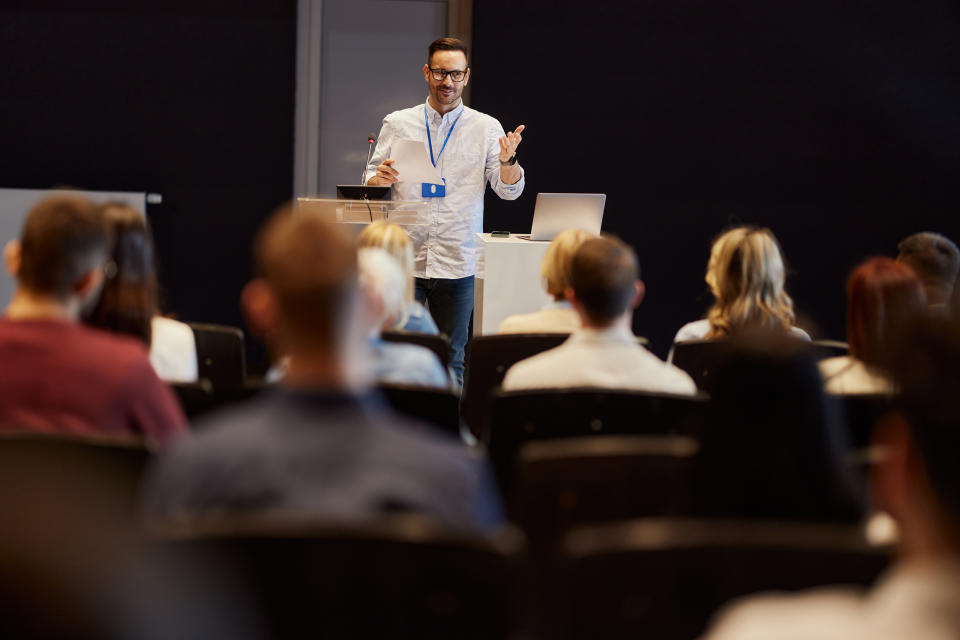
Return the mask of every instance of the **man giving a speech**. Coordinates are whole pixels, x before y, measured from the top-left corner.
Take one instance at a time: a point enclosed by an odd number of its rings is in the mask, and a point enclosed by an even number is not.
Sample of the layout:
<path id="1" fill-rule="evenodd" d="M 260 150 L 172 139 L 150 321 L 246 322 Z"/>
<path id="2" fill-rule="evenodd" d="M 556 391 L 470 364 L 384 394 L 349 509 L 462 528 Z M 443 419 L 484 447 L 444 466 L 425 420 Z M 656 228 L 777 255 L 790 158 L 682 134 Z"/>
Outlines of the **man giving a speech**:
<path id="1" fill-rule="evenodd" d="M 470 77 L 466 45 L 456 38 L 442 38 L 430 44 L 423 72 L 430 92 L 425 104 L 393 112 L 384 118 L 377 145 L 365 175 L 367 184 L 392 186 L 392 200 L 425 200 L 430 202 L 430 224 L 407 227 L 415 248 L 416 299 L 427 304 L 438 328 L 451 339 L 451 362 L 458 380 L 462 385 L 464 369 L 464 352 L 473 305 L 477 234 L 482 232 L 484 191 L 487 181 L 499 197 L 510 200 L 519 197 L 524 187 L 524 171 L 517 162 L 516 150 L 521 141 L 522 124 L 507 134 L 496 119 L 464 105 L 460 96 Z M 391 147 L 398 140 L 420 140 L 427 146 L 432 161 L 444 180 L 440 185 L 409 182 L 392 166 Z"/>

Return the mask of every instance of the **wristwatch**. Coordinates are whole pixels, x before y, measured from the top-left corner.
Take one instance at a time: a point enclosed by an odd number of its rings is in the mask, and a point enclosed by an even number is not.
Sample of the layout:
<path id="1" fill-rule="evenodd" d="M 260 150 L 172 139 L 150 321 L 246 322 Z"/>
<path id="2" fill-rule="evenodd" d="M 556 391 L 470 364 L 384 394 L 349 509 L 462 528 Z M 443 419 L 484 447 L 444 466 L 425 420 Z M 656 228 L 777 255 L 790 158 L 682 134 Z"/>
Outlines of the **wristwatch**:
<path id="1" fill-rule="evenodd" d="M 508 161 L 500 161 L 500 165 L 503 166 L 512 166 L 516 164 L 517 162 L 517 155 L 515 152 Z"/>

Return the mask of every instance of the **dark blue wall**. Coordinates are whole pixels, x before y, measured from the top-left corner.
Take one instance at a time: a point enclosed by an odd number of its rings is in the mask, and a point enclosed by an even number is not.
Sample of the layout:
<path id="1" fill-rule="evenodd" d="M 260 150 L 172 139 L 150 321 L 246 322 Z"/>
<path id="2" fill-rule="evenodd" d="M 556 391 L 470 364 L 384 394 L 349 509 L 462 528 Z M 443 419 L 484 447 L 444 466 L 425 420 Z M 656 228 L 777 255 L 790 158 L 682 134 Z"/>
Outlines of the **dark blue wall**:
<path id="1" fill-rule="evenodd" d="M 635 319 L 636 332 L 650 337 L 662 355 L 679 325 L 701 316 L 712 301 L 702 280 L 711 238 L 733 221 L 770 226 L 782 243 L 792 271 L 788 283 L 803 324 L 821 337 L 842 338 L 844 329 L 844 281 L 851 267 L 870 254 L 895 254 L 898 239 L 918 230 L 936 230 L 960 240 L 957 187 L 960 182 L 960 46 L 960 10 L 955 2 L 932 0 L 853 3 L 813 0 L 646 0 L 642 2 L 567 2 L 486 0 L 474 3 L 474 49 L 472 53 L 472 106 L 498 117 L 506 128 L 527 123 L 520 158 L 528 172 L 526 192 L 517 203 L 503 203 L 488 194 L 485 227 L 529 231 L 536 192 L 560 191 L 606 192 L 608 197 L 604 228 L 630 242 L 638 251 L 649 293 Z"/>

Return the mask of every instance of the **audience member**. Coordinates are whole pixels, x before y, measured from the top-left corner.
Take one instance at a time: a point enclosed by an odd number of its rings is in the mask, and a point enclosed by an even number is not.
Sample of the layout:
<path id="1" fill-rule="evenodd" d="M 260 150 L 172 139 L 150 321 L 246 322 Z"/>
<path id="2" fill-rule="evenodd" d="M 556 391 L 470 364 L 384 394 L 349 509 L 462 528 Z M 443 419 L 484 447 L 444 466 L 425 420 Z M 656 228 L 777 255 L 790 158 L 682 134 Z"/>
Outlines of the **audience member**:
<path id="1" fill-rule="evenodd" d="M 387 512 L 412 511 L 425 514 L 453 527 L 484 530 L 501 522 L 500 506 L 482 454 L 434 433 L 429 428 L 396 415 L 370 391 L 368 301 L 358 285 L 357 254 L 353 241 L 342 228 L 312 216 L 297 216 L 285 210 L 274 215 L 257 236 L 255 251 L 259 276 L 245 287 L 243 301 L 253 330 L 270 335 L 275 345 L 288 355 L 287 372 L 281 383 L 247 402 L 214 415 L 161 456 L 146 485 L 145 508 L 150 517 L 160 519 L 246 511 L 283 510 L 308 516 L 352 520 Z"/>
<path id="2" fill-rule="evenodd" d="M 894 391 L 894 385 L 887 371 L 887 356 L 892 338 L 915 316 L 923 314 L 926 308 L 923 285 L 908 265 L 882 256 L 865 261 L 853 271 L 848 281 L 847 336 L 849 355 L 830 358 L 820 362 L 820 369 L 828 392 L 837 394 L 890 393 Z"/>
<path id="3" fill-rule="evenodd" d="M 906 344 L 899 350 L 895 368 L 902 386 L 899 409 L 879 421 L 874 438 L 885 454 L 875 466 L 871 489 L 880 506 L 897 520 L 900 536 L 897 561 L 866 594 L 849 588 L 829 588 L 798 595 L 757 596 L 724 611 L 707 637 L 711 640 L 777 638 L 810 638 L 939 640 L 960 637 L 960 467 L 956 463 L 956 453 L 960 448 L 960 341 L 960 324 L 940 318 L 926 319 L 905 336 Z"/>
<path id="4" fill-rule="evenodd" d="M 557 235 L 549 245 L 541 265 L 541 274 L 546 292 L 553 297 L 553 301 L 537 312 L 510 316 L 503 321 L 498 329 L 498 333 L 570 333 L 580 328 L 581 324 L 579 316 L 565 296 L 566 289 L 570 286 L 570 262 L 574 253 L 584 241 L 594 236 L 589 232 L 579 229 L 568 229 Z"/>
<path id="5" fill-rule="evenodd" d="M 674 343 L 703 339 L 723 338 L 743 329 L 768 329 L 788 332 L 795 337 L 810 340 L 806 332 L 793 325 L 795 318 L 792 300 L 784 289 L 786 272 L 782 251 L 770 229 L 746 227 L 733 228 L 716 238 L 712 246 L 705 279 L 715 300 L 706 318 L 684 325 L 675 336 Z"/>
<path id="6" fill-rule="evenodd" d="M 570 286 L 565 293 L 582 321 L 582 328 L 574 333 L 560 346 L 517 363 L 508 370 L 503 382 L 503 389 L 591 387 L 627 389 L 685 394 L 696 394 L 696 385 L 686 373 L 662 361 L 638 344 L 631 330 L 632 313 L 642 300 L 644 289 L 636 256 L 631 248 L 618 239 L 603 237 L 589 239 L 582 243 L 573 256 L 570 271 Z"/>
<path id="7" fill-rule="evenodd" d="M 358 248 L 380 248 L 385 250 L 396 259 L 402 268 L 406 282 L 405 293 L 405 306 L 401 315 L 392 326 L 384 329 L 396 329 L 437 335 L 439 331 L 432 317 L 421 303 L 414 298 L 414 261 L 413 244 L 405 230 L 399 225 L 376 220 L 365 228 L 358 236 Z"/>
<path id="8" fill-rule="evenodd" d="M 84 309 L 95 303 L 103 281 L 103 270 L 109 254 L 109 232 L 101 212 L 92 203 L 75 195 L 55 195 L 41 201 L 29 212 L 19 240 L 9 243 L 5 252 L 6 264 L 18 285 L 0 325 L 0 427 L 24 431 L 112 437 L 142 436 L 157 443 L 185 429 L 185 418 L 174 395 L 156 376 L 143 345 L 132 339 L 82 326 L 79 321 Z"/>
<path id="9" fill-rule="evenodd" d="M 906 264 L 915 272 L 922 282 L 925 290 L 927 302 L 931 309 L 943 311 L 948 310 L 953 298 L 955 285 L 960 269 L 960 252 L 954 242 L 940 234 L 928 232 L 922 232 L 911 235 L 898 244 L 899 254 L 896 261 Z"/>
<path id="10" fill-rule="evenodd" d="M 403 314 L 405 306 L 403 295 L 404 275 L 397 261 L 384 250 L 375 248 L 365 248 L 358 251 L 359 282 L 371 303 L 373 311 L 369 325 L 370 343 L 374 376 L 377 382 L 407 384 L 442 388 L 451 386 L 451 379 L 436 354 L 427 348 L 418 345 L 384 341 L 381 336 L 381 328 L 393 326 L 397 318 Z"/>
<path id="11" fill-rule="evenodd" d="M 111 203 L 103 207 L 103 213 L 112 235 L 112 251 L 104 285 L 97 305 L 85 315 L 85 324 L 137 338 L 148 346 L 150 360 L 160 379 L 171 382 L 193 382 L 197 380 L 198 372 L 195 337 L 190 325 L 160 316 L 158 308 L 158 287 L 151 234 L 144 215 L 131 207 L 121 203 Z"/>
<path id="12" fill-rule="evenodd" d="M 783 332 L 766 329 L 740 332 L 731 339 L 729 353 L 716 369 L 709 421 L 704 429 L 694 475 L 694 510 L 704 516 L 813 520 L 857 520 L 862 516 L 856 484 L 844 467 L 849 447 L 841 418 L 825 393 L 813 358 L 802 342 L 788 337 Z"/>

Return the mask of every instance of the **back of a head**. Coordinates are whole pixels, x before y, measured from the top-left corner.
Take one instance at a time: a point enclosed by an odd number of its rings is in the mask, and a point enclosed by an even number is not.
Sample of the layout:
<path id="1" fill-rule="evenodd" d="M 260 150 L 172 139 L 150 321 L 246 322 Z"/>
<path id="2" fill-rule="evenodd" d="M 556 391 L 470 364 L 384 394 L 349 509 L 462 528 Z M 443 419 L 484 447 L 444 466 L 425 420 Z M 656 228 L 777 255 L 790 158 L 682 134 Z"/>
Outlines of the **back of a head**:
<path id="1" fill-rule="evenodd" d="M 609 323 L 631 309 L 636 292 L 635 284 L 639 277 L 639 268 L 637 258 L 633 250 L 621 240 L 611 236 L 589 238 L 578 247 L 571 260 L 570 273 L 570 285 L 590 320 L 599 324 Z"/>
<path id="2" fill-rule="evenodd" d="M 295 213 L 290 207 L 283 207 L 273 214 L 260 230 L 255 241 L 255 260 L 257 273 L 272 290 L 281 317 L 280 324 L 289 335 L 288 339 L 303 344 L 334 345 L 345 336 L 357 289 L 357 259 L 353 239 L 338 225 L 306 213 Z"/>
<path id="3" fill-rule="evenodd" d="M 749 330 L 732 337 L 725 360 L 717 366 L 712 394 L 712 420 L 703 433 L 696 475 L 697 511 L 707 515 L 802 519 L 854 519 L 860 515 L 856 490 L 844 466 L 848 443 L 836 408 L 823 392 L 821 379 L 814 359 L 804 344 L 777 331 Z"/>
<path id="4" fill-rule="evenodd" d="M 570 274 L 572 257 L 583 242 L 595 236 L 591 233 L 581 229 L 567 229 L 558 234 L 549 245 L 541 264 L 541 274 L 546 292 L 557 300 L 563 299 L 566 290 L 570 285 Z"/>
<path id="5" fill-rule="evenodd" d="M 374 247 L 360 248 L 358 254 L 358 270 L 360 284 L 378 303 L 380 313 L 376 320 L 376 326 L 371 329 L 378 332 L 386 321 L 391 320 L 393 324 L 403 324 L 405 307 L 404 295 L 405 277 L 399 263 L 386 250 Z"/>
<path id="6" fill-rule="evenodd" d="M 772 232 L 766 228 L 740 227 L 725 232 L 714 241 L 705 278 L 716 301 L 707 314 L 711 327 L 709 337 L 722 337 L 740 329 L 757 328 L 786 331 L 794 324 L 793 302 L 784 290 L 786 270 L 781 250 Z"/>
<path id="7" fill-rule="evenodd" d="M 897 260 L 911 267 L 926 287 L 938 291 L 942 299 L 937 302 L 944 303 L 949 302 L 960 268 L 960 252 L 954 242 L 940 234 L 929 232 L 922 232 L 911 235 L 898 244 L 899 254 Z"/>
<path id="8" fill-rule="evenodd" d="M 102 265 L 108 253 L 109 235 L 101 212 L 95 204 L 77 195 L 62 194 L 43 199 L 31 209 L 24 224 L 20 240 L 20 264 L 17 278 L 20 286 L 35 294 L 51 296 L 59 300 L 67 299 L 80 279 L 92 270 Z"/>
<path id="9" fill-rule="evenodd" d="M 399 225 L 382 221 L 375 221 L 364 228 L 357 238 L 357 248 L 379 248 L 388 252 L 401 266 L 407 282 L 404 288 L 407 302 L 411 302 L 414 298 L 414 259 L 413 244 L 405 230 Z"/>
<path id="10" fill-rule="evenodd" d="M 926 311 L 926 303 L 922 284 L 910 267 L 903 263 L 884 257 L 876 257 L 867 260 L 854 269 L 848 281 L 847 338 L 851 355 L 869 364 L 884 366 L 891 341 L 911 321 Z"/>
<path id="11" fill-rule="evenodd" d="M 894 366 L 900 389 L 898 408 L 908 423 L 912 441 L 922 461 L 926 479 L 940 508 L 938 515 L 950 528 L 954 540 L 960 539 L 960 468 L 955 459 L 960 449 L 960 394 L 956 393 L 960 385 L 960 323 L 957 319 L 934 316 L 925 316 L 915 320 L 896 343 Z"/>
<path id="12" fill-rule="evenodd" d="M 109 203 L 101 208 L 112 237 L 112 250 L 110 256 L 112 267 L 108 273 L 97 306 L 86 315 L 85 320 L 87 324 L 138 338 L 149 345 L 151 341 L 151 322 L 157 311 L 157 280 L 154 259 L 154 250 L 150 232 L 144 215 L 135 209 L 122 203 Z"/>

